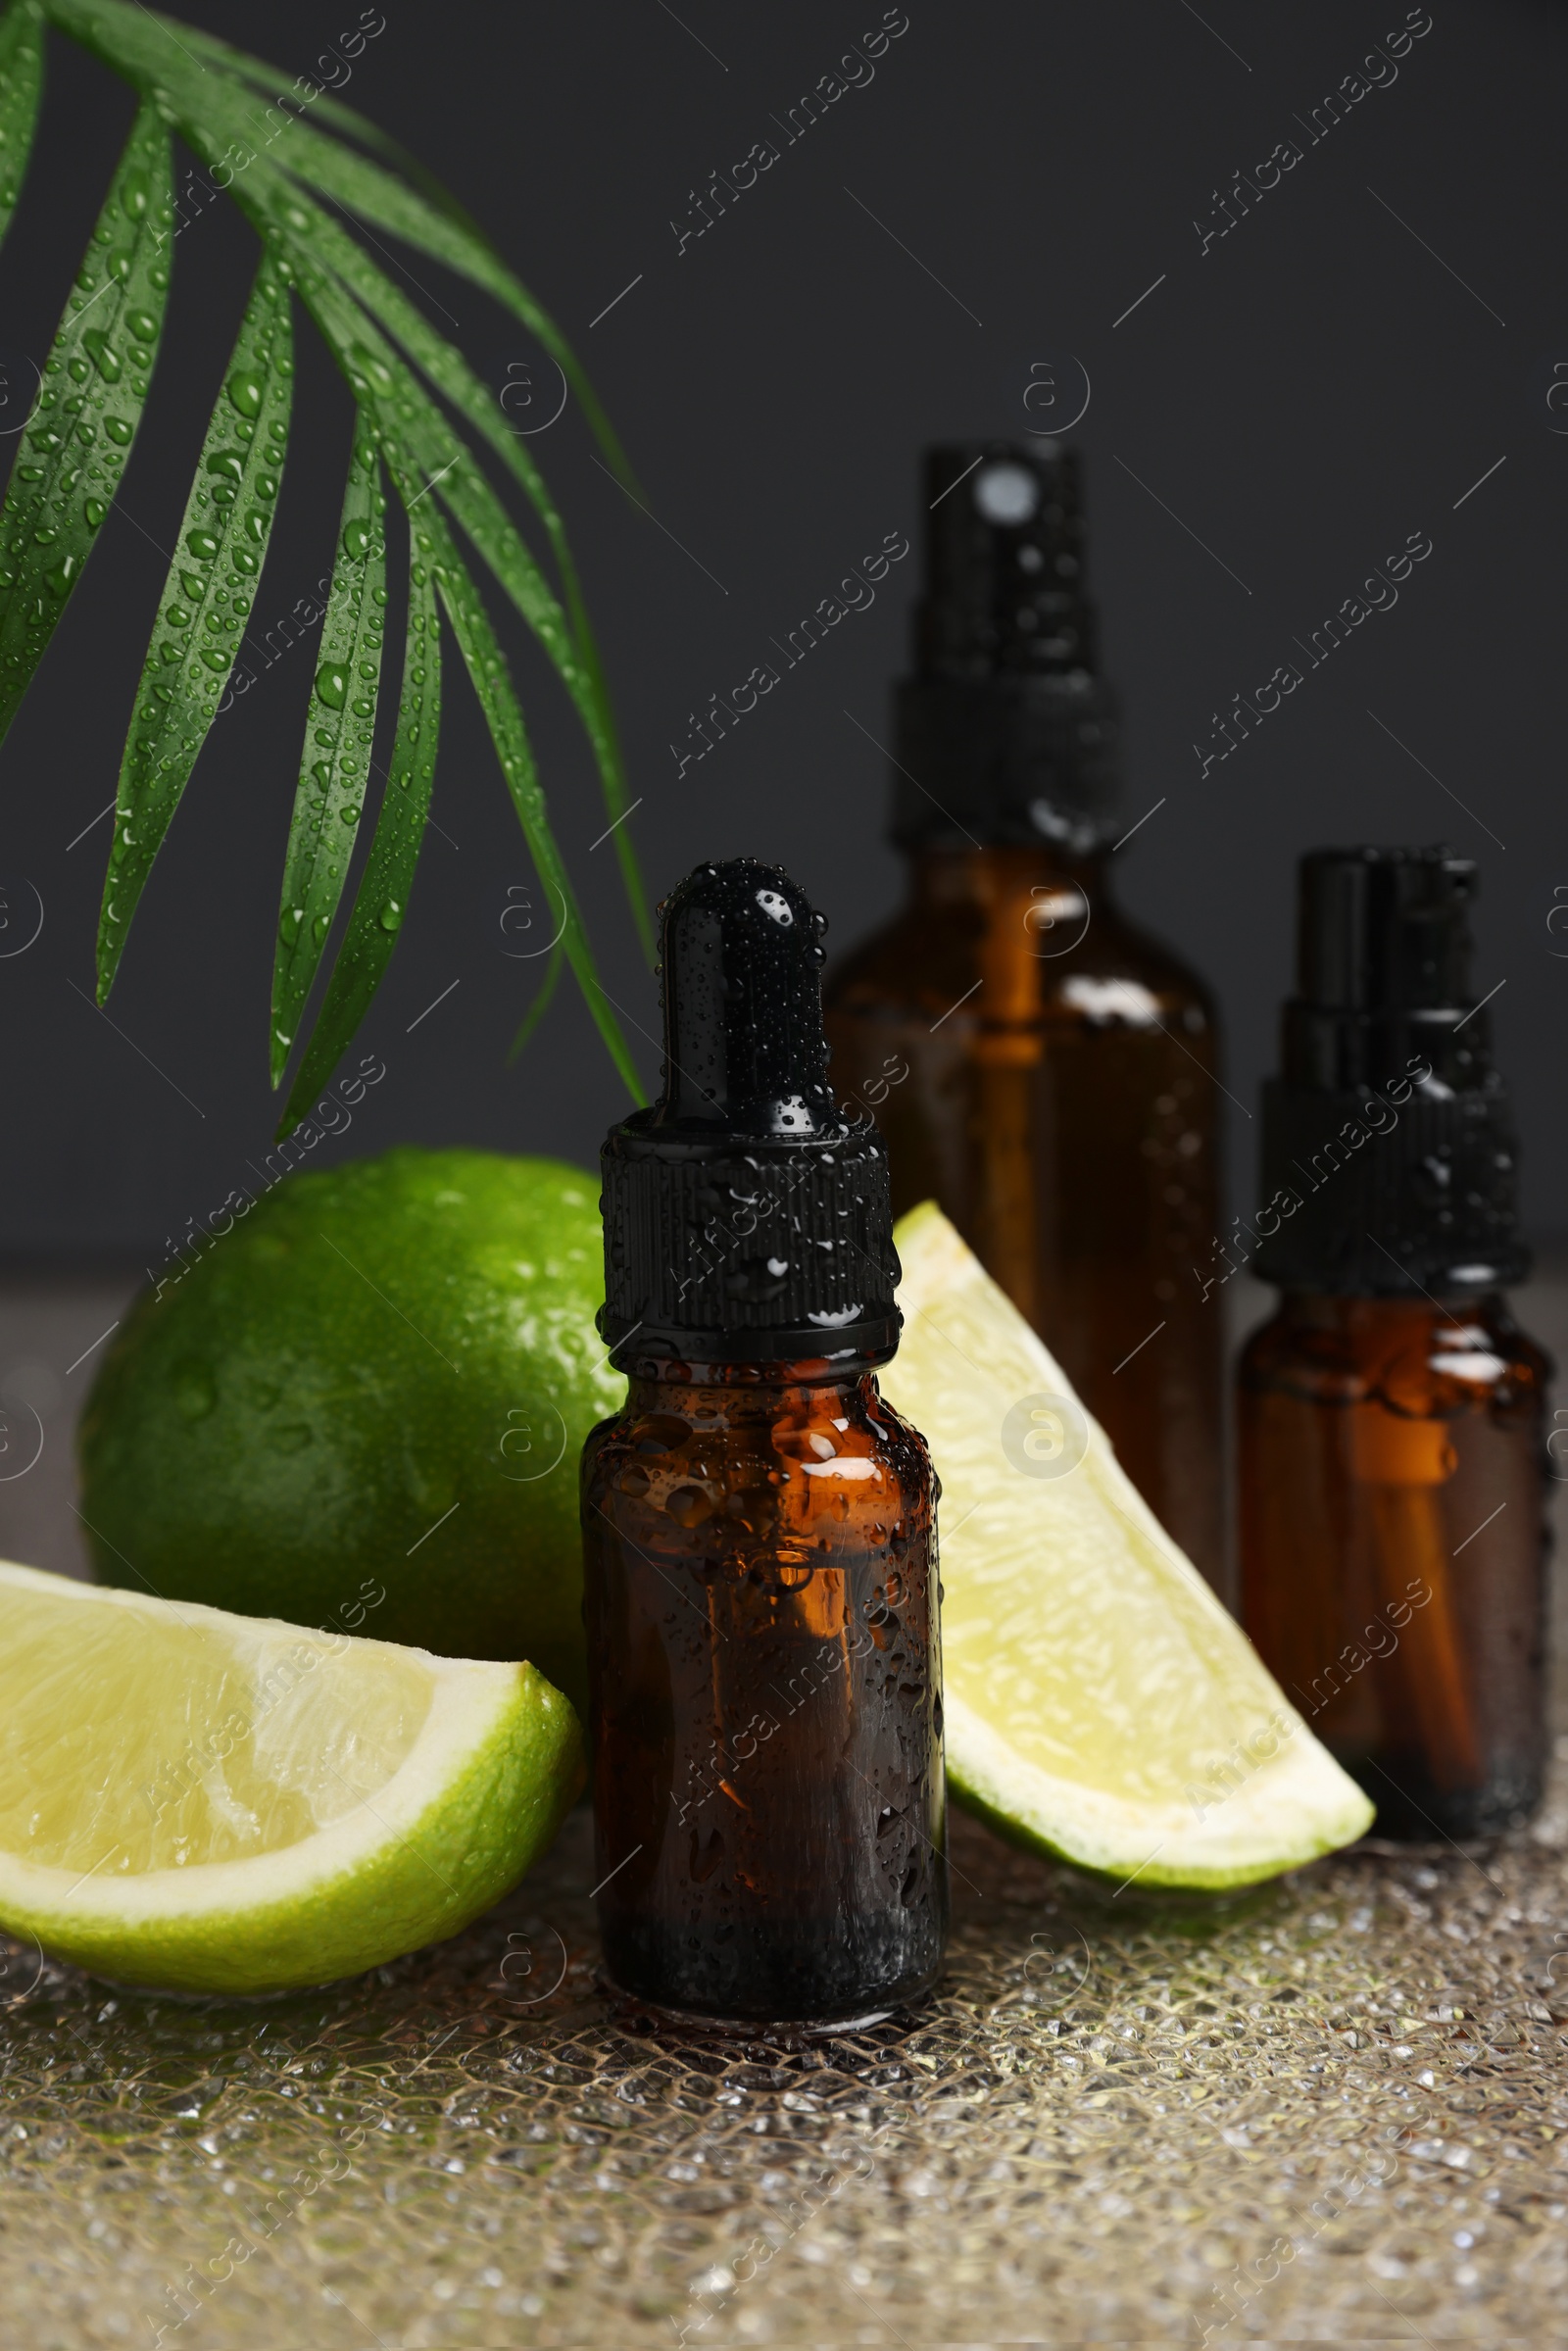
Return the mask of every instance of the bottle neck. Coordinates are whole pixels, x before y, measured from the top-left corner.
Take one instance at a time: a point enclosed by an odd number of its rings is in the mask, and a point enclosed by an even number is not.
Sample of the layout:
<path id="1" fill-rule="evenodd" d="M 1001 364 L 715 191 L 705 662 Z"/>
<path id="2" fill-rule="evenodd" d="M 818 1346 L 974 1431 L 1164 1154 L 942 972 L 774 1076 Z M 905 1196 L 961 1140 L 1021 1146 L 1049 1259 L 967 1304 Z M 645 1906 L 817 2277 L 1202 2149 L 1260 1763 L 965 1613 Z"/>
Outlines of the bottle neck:
<path id="1" fill-rule="evenodd" d="M 640 1362 L 628 1377 L 627 1409 L 640 1414 L 665 1414 L 688 1420 L 716 1414 L 729 1426 L 743 1420 L 771 1421 L 793 1406 L 830 1413 L 835 1399 L 857 1400 L 887 1354 L 855 1354 L 847 1357 L 751 1365 L 709 1365 L 661 1358 Z"/>
<path id="2" fill-rule="evenodd" d="M 916 903 L 936 906 L 972 906 L 989 910 L 1034 889 L 1076 891 L 1097 905 L 1104 905 L 1111 895 L 1105 852 L 1075 857 L 1056 846 L 1042 843 L 1025 845 L 980 845 L 958 849 L 926 845 L 908 852 L 911 893 Z"/>
<path id="3" fill-rule="evenodd" d="M 1506 1299 L 1500 1291 L 1446 1292 L 1424 1297 L 1331 1294 L 1306 1290 L 1286 1290 L 1281 1296 L 1279 1315 L 1296 1328 L 1348 1335 L 1414 1333 L 1438 1323 L 1492 1323 L 1509 1319 Z"/>

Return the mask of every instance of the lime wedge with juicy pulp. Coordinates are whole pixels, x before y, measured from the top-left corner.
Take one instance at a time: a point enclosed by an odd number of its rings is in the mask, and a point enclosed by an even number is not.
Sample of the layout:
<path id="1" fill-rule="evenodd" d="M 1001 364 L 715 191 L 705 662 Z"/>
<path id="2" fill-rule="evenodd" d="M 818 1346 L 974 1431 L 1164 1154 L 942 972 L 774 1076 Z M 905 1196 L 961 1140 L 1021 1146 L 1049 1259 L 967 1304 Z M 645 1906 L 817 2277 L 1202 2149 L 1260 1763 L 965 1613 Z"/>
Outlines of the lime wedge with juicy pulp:
<path id="1" fill-rule="evenodd" d="M 480 1663 L 85 1584 L 0 1562 L 0 1926 L 56 1955 L 123 1981 L 199 1992 L 258 1993 L 323 1983 L 383 1962 L 453 1933 L 505 1892 L 549 1842 L 583 1780 L 581 1733 L 568 1701 L 528 1664 Z"/>
<path id="2" fill-rule="evenodd" d="M 1143 1502 L 1054 1358 L 934 1204 L 924 1203 L 897 1226 L 905 1321 L 899 1353 L 879 1377 L 890 1401 L 926 1435 L 942 1483 L 941 1539 L 947 1770 L 955 1795 L 1008 1837 L 1095 1872 L 1143 1885 L 1220 1888 L 1261 1881 L 1353 1840 L 1370 1827 L 1374 1807 L 1308 1731 L 1228 1613 Z"/>

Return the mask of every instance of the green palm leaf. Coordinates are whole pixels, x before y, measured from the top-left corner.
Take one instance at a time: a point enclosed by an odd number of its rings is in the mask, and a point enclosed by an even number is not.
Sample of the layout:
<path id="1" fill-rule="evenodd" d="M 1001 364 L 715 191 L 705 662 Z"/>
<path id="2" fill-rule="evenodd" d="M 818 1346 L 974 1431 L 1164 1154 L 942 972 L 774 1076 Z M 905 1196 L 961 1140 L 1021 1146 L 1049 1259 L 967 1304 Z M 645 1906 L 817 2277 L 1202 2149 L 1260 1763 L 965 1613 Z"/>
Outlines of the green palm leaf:
<path id="1" fill-rule="evenodd" d="M 0 736 L 4 736 L 79 575 L 121 481 L 140 418 L 161 332 L 170 270 L 158 248 L 170 217 L 171 163 L 168 131 L 150 104 L 138 114 L 45 367 L 37 410 L 24 434 L 0 516 Z"/>
<path id="2" fill-rule="evenodd" d="M 427 815 L 436 737 L 441 612 L 457 636 L 541 879 L 568 910 L 563 946 L 616 1065 L 635 1095 L 638 1083 L 554 839 L 523 718 L 482 600 L 442 516 L 450 513 L 543 647 L 592 744 L 636 927 L 651 952 L 651 922 L 626 829 L 627 787 L 610 701 L 563 520 L 538 467 L 466 360 L 366 251 L 338 212 L 441 262 L 494 296 L 556 357 L 613 467 L 629 479 L 619 446 L 564 338 L 460 205 L 391 139 L 307 76 L 295 83 L 229 45 L 131 0 L 13 0 L 0 18 L 0 234 L 26 157 L 41 72 L 40 23 L 48 22 L 107 62 L 144 100 L 87 267 L 109 274 L 72 300 L 0 519 L 0 735 L 26 687 L 122 470 L 146 389 L 172 261 L 169 130 L 176 129 L 260 233 L 264 260 L 230 371 L 262 385 L 269 437 L 227 450 L 246 469 L 259 450 L 281 459 L 286 434 L 287 283 L 294 282 L 353 389 L 359 413 L 344 527 L 372 536 L 362 557 L 340 545 L 286 861 L 269 1060 L 280 1083 L 338 907 L 365 796 L 379 679 L 383 563 L 377 448 L 414 521 L 411 625 L 420 622 L 419 660 L 411 633 L 390 777 L 344 941 L 288 1101 L 291 1119 L 349 1041 L 392 954 Z M 213 585 L 245 544 L 196 512 L 205 488 L 199 471 L 129 726 L 100 937 L 100 986 L 113 983 L 130 917 L 207 735 L 237 640 L 242 587 Z M 560 584 L 554 586 L 462 432 L 489 451 L 527 503 Z M 220 393 L 201 459 L 204 472 L 230 425 Z M 209 568 L 185 564 L 193 531 L 219 541 Z M 179 610 L 190 611 L 203 660 L 181 659 Z M 345 703 L 323 708 L 318 681 L 342 669 Z M 554 986 L 554 960 L 530 1021 Z"/>
<path id="3" fill-rule="evenodd" d="M 288 431 L 293 367 L 287 283 L 275 265 L 265 257 L 211 417 L 147 655 L 119 781 L 115 836 L 105 882 L 98 967 L 99 1003 L 111 990 L 132 914 L 209 730 L 235 660 L 270 541 Z"/>
<path id="4" fill-rule="evenodd" d="M 272 1084 L 280 1083 L 303 1009 L 339 902 L 368 782 L 380 679 L 385 601 L 384 501 L 374 429 L 362 410 L 358 419 L 286 857 L 274 968 L 270 1055 Z"/>
<path id="5" fill-rule="evenodd" d="M 381 978 L 405 917 L 431 796 L 440 714 L 441 660 L 439 617 L 430 567 L 421 562 L 411 568 L 407 632 L 397 733 L 369 855 L 317 1024 L 302 1057 L 278 1132 L 285 1135 L 306 1113 L 313 1098 L 328 1078 L 360 1023 Z"/>
<path id="6" fill-rule="evenodd" d="M 610 1003 L 598 982 L 574 894 L 551 834 L 523 718 L 480 597 L 439 517 L 433 516 L 416 532 L 416 541 L 428 535 L 440 595 L 487 723 L 533 859 L 549 896 L 562 898 L 566 909 L 562 943 L 599 1028 L 634 1100 L 644 1101 L 642 1085 Z"/>
<path id="7" fill-rule="evenodd" d="M 30 4 L 14 8 L 0 24 L 0 240 L 4 236 L 19 198 L 35 128 L 42 78 L 42 26 L 38 8 Z"/>

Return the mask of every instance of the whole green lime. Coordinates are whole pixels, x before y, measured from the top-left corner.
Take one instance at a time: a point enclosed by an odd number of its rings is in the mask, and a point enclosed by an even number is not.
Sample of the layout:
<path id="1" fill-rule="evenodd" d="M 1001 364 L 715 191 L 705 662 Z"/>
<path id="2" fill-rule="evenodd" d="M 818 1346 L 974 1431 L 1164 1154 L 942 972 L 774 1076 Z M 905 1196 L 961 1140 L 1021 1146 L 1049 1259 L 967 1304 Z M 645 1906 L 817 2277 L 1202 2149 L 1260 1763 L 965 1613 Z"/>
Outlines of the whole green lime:
<path id="1" fill-rule="evenodd" d="M 237 1220 L 178 1283 L 140 1298 L 100 1368 L 79 1433 L 84 1510 L 99 1579 L 236 1611 L 332 1627 L 470 1658 L 526 1659 L 580 1703 L 585 1690 L 576 1463 L 587 1430 L 623 1401 L 624 1381 L 609 1369 L 593 1319 L 604 1291 L 596 1182 L 558 1160 L 405 1148 L 322 1172 L 291 1175 Z"/>

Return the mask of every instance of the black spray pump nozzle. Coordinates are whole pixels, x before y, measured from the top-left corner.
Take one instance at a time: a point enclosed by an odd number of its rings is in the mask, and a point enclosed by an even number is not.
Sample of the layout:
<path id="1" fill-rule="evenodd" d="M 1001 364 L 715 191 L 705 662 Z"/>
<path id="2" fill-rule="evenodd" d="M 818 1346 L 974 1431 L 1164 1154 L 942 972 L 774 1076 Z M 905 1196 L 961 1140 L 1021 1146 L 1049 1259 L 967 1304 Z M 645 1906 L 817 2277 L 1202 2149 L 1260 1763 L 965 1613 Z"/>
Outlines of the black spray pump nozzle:
<path id="1" fill-rule="evenodd" d="M 663 1089 L 650 1122 L 657 1128 L 687 1127 L 760 1137 L 812 1135 L 843 1127 L 828 1083 L 821 1004 L 822 935 L 828 926 L 786 873 L 749 858 L 700 865 L 677 886 L 661 907 L 664 1049 Z"/>
<path id="2" fill-rule="evenodd" d="M 607 1294 L 598 1326 L 619 1370 L 675 1361 L 711 1367 L 886 1358 L 896 1347 L 900 1323 L 886 1148 L 873 1124 L 847 1120 L 830 1094 L 821 1004 L 822 920 L 787 873 L 749 858 L 701 864 L 661 905 L 664 1077 L 660 1102 L 612 1127 L 601 1153 Z"/>
<path id="3" fill-rule="evenodd" d="M 926 452 L 926 572 L 924 597 L 915 613 L 915 659 L 921 674 L 980 678 L 1007 675 L 1092 675 L 1096 662 L 1095 614 L 1086 595 L 1081 478 L 1077 453 L 1053 440 L 1028 444 L 994 442 L 934 446 Z"/>
<path id="4" fill-rule="evenodd" d="M 1509 1100 L 1492 1059 L 1488 1011 L 1472 991 L 1469 911 L 1479 883 L 1475 863 L 1443 847 L 1323 849 L 1301 858 L 1298 875 L 1298 992 L 1283 1007 L 1282 1074 L 1263 1088 L 1262 1187 L 1257 1271 L 1284 1288 L 1371 1296 L 1462 1293 L 1517 1281 L 1529 1266 L 1515 1212 L 1516 1150 Z"/>
<path id="5" fill-rule="evenodd" d="M 1454 1090 L 1475 1089 L 1491 1079 L 1488 1016 L 1477 1008 L 1472 992 L 1470 909 L 1479 882 L 1476 863 L 1440 845 L 1428 848 L 1321 849 L 1302 857 L 1298 869 L 1298 990 L 1284 1009 L 1282 1074 L 1287 1083 L 1311 1087 L 1377 1086 L 1411 1058 L 1430 1061 L 1435 1078 Z"/>
<path id="6" fill-rule="evenodd" d="M 1317 1004 L 1370 1010 L 1396 1006 L 1434 1007 L 1468 1004 L 1471 950 L 1468 913 L 1479 880 L 1474 862 L 1440 846 L 1427 849 L 1323 849 L 1302 857 L 1299 872 L 1298 984 L 1300 998 Z"/>
<path id="7" fill-rule="evenodd" d="M 897 689 L 893 837 L 904 848 L 1037 845 L 1043 841 L 1075 857 L 1108 845 L 1117 832 L 1116 698 L 1098 676 L 1095 612 L 1086 593 L 1080 465 L 1075 452 L 1056 441 L 944 444 L 926 452 L 924 502 L 927 511 L 924 593 L 915 612 L 915 672 Z"/>

